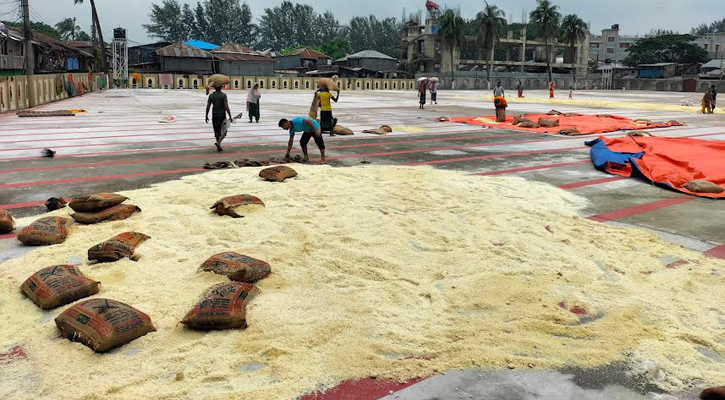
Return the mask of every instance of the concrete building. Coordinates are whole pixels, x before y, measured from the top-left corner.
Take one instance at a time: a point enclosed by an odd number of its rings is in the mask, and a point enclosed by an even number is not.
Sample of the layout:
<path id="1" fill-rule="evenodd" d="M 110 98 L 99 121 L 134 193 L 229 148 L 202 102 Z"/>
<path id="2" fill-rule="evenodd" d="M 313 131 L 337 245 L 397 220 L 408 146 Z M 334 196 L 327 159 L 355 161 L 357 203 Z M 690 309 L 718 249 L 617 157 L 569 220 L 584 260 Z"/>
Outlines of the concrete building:
<path id="1" fill-rule="evenodd" d="M 699 37 L 693 42 L 708 52 L 710 59 L 716 59 L 725 57 L 725 32 L 718 33 L 714 33 Z"/>
<path id="2" fill-rule="evenodd" d="M 600 36 L 591 36 L 589 43 L 589 59 L 602 62 L 609 61 L 615 62 L 624 60 L 627 56 L 628 49 L 641 37 L 634 35 L 619 35 L 620 29 L 619 24 L 613 24 L 610 29 L 604 29 Z"/>
<path id="3" fill-rule="evenodd" d="M 454 49 L 452 61 L 450 49 L 443 45 L 437 35 L 438 29 L 437 19 L 428 18 L 423 26 L 414 20 L 404 24 L 401 46 L 401 60 L 414 67 L 416 72 L 431 74 L 449 74 L 460 70 L 475 71 L 485 70 L 487 62 L 479 53 L 478 59 L 462 59 L 460 49 Z M 520 30 L 510 30 L 502 37 L 496 48 L 493 64 L 493 68 L 510 72 L 544 72 L 547 66 L 546 57 L 546 44 L 540 40 L 528 40 L 525 24 Z M 589 56 L 589 36 L 575 47 L 573 55 L 568 44 L 554 41 L 551 61 L 553 69 L 559 71 L 571 71 L 575 69 L 581 77 L 586 73 Z M 476 46 L 477 36 L 466 36 L 467 46 Z"/>

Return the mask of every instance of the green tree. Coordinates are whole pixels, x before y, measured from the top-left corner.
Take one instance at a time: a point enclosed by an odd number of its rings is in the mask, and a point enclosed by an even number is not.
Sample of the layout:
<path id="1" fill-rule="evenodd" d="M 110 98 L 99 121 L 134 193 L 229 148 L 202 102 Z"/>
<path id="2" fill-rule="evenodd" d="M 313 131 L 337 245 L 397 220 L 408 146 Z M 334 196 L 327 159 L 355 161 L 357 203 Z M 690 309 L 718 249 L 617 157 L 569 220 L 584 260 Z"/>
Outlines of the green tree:
<path id="1" fill-rule="evenodd" d="M 725 17 L 721 20 L 715 21 L 710 24 L 702 24 L 692 29 L 691 34 L 695 36 L 703 36 L 707 34 L 719 32 L 725 32 Z"/>
<path id="2" fill-rule="evenodd" d="M 565 41 L 570 45 L 570 53 L 572 64 L 576 64 L 577 60 L 576 51 L 576 45 L 584 41 L 589 31 L 588 25 L 579 17 L 575 14 L 565 16 L 562 22 L 562 30 Z M 577 84 L 576 66 L 572 69 L 574 84 L 575 89 Z"/>
<path id="3" fill-rule="evenodd" d="M 109 74 L 109 68 L 106 56 L 106 51 L 105 42 L 103 36 L 103 31 L 101 27 L 95 3 L 95 0 L 90 0 L 91 9 L 92 13 L 92 21 L 96 28 L 96 31 L 98 35 L 98 44 L 94 47 L 98 47 L 101 49 L 97 54 L 101 61 L 102 70 L 105 74 Z M 84 0 L 73 0 L 75 4 L 84 4 Z"/>
<path id="4" fill-rule="evenodd" d="M 400 54 L 399 44 L 402 25 L 394 18 L 388 18 L 381 20 L 377 19 L 373 14 L 367 17 L 359 16 L 353 17 L 343 31 L 344 35 L 350 44 L 350 49 L 353 53 L 365 50 L 375 50 L 394 58 L 398 58 Z"/>
<path id="5" fill-rule="evenodd" d="M 175 42 L 189 40 L 189 31 L 185 30 L 181 4 L 176 0 L 163 0 L 161 5 L 156 4 L 152 4 L 149 16 L 151 23 L 142 25 L 150 37 L 154 37 L 167 42 Z"/>
<path id="6" fill-rule="evenodd" d="M 76 23 L 76 17 L 72 18 L 66 18 L 61 21 L 55 25 L 55 29 L 63 40 L 71 40 L 75 41 L 81 29 Z"/>
<path id="7" fill-rule="evenodd" d="M 238 0 L 206 0 L 203 4 L 205 23 L 203 25 L 206 29 L 203 33 L 201 40 L 221 45 L 227 43 L 241 43 L 249 46 L 253 46 L 255 37 L 256 27 L 253 23 L 251 10 L 246 2 L 242 3 Z M 199 17 L 197 13 L 197 24 L 202 25 L 198 19 Z"/>
<path id="8" fill-rule="evenodd" d="M 551 58 L 553 42 L 552 42 L 557 36 L 559 29 L 561 15 L 558 11 L 559 7 L 557 5 L 553 5 L 549 0 L 538 0 L 538 7 L 530 13 L 531 21 L 538 25 L 541 34 L 541 38 L 544 39 L 546 46 L 546 53 L 549 82 L 552 82 L 552 73 Z"/>
<path id="9" fill-rule="evenodd" d="M 44 23 L 40 22 L 31 22 L 31 31 L 38 32 L 44 34 L 59 40 L 61 39 L 61 36 L 57 30 L 53 27 Z M 15 22 L 3 21 L 7 28 L 13 28 L 22 31 L 23 27 L 23 22 Z"/>
<path id="10" fill-rule="evenodd" d="M 283 1 L 280 5 L 272 8 L 265 8 L 264 13 L 260 19 L 259 30 L 260 42 L 262 46 L 278 50 L 297 47 L 301 45 L 301 41 L 297 34 L 298 32 L 295 10 L 295 5 L 289 1 Z"/>
<path id="11" fill-rule="evenodd" d="M 489 4 L 485 2 L 485 9 L 476 15 L 476 20 L 479 26 L 478 37 L 479 44 L 487 53 L 487 81 L 488 89 L 491 90 L 491 82 L 490 75 L 494 58 L 494 52 L 495 46 L 500 40 L 500 32 L 506 27 L 505 12 L 494 5 Z"/>
<path id="12" fill-rule="evenodd" d="M 459 49 L 464 46 L 466 40 L 465 35 L 465 21 L 452 10 L 447 10 L 439 20 L 439 29 L 437 34 L 440 38 L 442 43 L 447 46 L 450 52 L 451 64 L 451 79 L 452 87 L 454 87 L 454 73 L 457 68 L 454 64 L 454 55 L 455 49 Z"/>
<path id="13" fill-rule="evenodd" d="M 189 4 L 185 3 L 182 8 L 182 13 L 181 20 L 183 25 L 183 29 L 189 39 L 195 38 L 199 31 L 196 20 L 194 12 Z"/>
<path id="14" fill-rule="evenodd" d="M 81 31 L 77 34 L 76 39 L 78 41 L 84 41 L 88 42 L 92 41 L 92 37 L 87 33 L 85 31 Z"/>
<path id="15" fill-rule="evenodd" d="M 707 51 L 692 43 L 695 37 L 691 35 L 668 34 L 664 35 L 643 38 L 636 41 L 628 50 L 628 54 L 624 62 L 627 66 L 636 66 L 640 64 L 646 64 L 666 62 L 677 63 L 690 63 L 705 62 L 709 56 Z"/>
<path id="16" fill-rule="evenodd" d="M 334 60 L 340 59 L 348 54 L 349 50 L 349 44 L 347 40 L 343 38 L 339 37 L 328 41 L 322 44 L 317 50 L 329 56 Z"/>
<path id="17" fill-rule="evenodd" d="M 315 42 L 323 44 L 328 43 L 340 38 L 342 31 L 342 27 L 340 23 L 332 12 L 327 11 L 324 13 L 317 16 L 317 36 Z"/>

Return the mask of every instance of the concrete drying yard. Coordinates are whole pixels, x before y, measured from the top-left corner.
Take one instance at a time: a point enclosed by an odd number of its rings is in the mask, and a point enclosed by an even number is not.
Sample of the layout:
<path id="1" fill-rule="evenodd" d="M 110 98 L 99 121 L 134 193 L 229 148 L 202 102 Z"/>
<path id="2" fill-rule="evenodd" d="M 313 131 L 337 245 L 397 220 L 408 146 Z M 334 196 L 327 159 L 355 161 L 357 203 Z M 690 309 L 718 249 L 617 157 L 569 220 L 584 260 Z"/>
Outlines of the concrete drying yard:
<path id="1" fill-rule="evenodd" d="M 211 126 L 204 123 L 205 92 L 188 90 L 110 90 L 39 107 L 39 110 L 83 109 L 89 112 L 72 117 L 18 119 L 13 113 L 0 116 L 0 209 L 8 209 L 16 218 L 44 213 L 44 201 L 51 197 L 72 197 L 95 192 L 115 192 L 136 189 L 194 174 L 203 174 L 205 162 L 245 159 L 260 160 L 284 156 L 288 134 L 276 126 L 281 117 L 306 116 L 311 96 L 308 92 L 262 91 L 260 124 L 247 124 L 244 91 L 227 91 L 233 116 L 243 111 L 246 116 L 232 125 L 221 154 L 215 151 Z M 416 92 L 343 92 L 339 103 L 332 107 L 339 122 L 357 133 L 353 136 L 326 137 L 328 164 L 336 168 L 366 164 L 433 167 L 484 176 L 517 176 L 562 188 L 589 200 L 581 216 L 615 226 L 634 226 L 649 230 L 665 240 L 716 258 L 725 258 L 725 203 L 670 192 L 636 179 L 622 179 L 593 169 L 585 142 L 594 136 L 562 137 L 434 121 L 438 117 L 493 115 L 493 108 L 487 93 L 468 91 L 439 93 L 439 105 L 427 105 L 425 110 L 418 110 Z M 607 365 L 595 370 L 533 371 L 454 371 L 405 384 L 372 379 L 343 383 L 340 387 L 306 399 L 521 399 L 641 399 L 666 398 L 654 387 L 624 373 L 619 365 Z M 545 113 L 552 109 L 587 114 L 610 114 L 661 121 L 678 120 L 687 125 L 651 131 L 658 136 L 725 140 L 725 113 L 703 115 L 678 107 L 686 93 L 577 91 L 574 101 L 560 100 L 550 103 L 545 97 L 549 93 L 531 91 L 523 101 L 511 101 L 508 114 Z M 0 235 L 0 263 L 28 251 L 15 240 L 15 234 Z M 385 123 L 395 130 L 386 136 L 359 133 L 364 129 L 377 127 Z M 702 354 L 725 369 L 725 355 L 706 348 Z M 40 152 L 47 147 L 58 152 L 54 159 L 40 158 Z M 8 356 L 10 349 L 0 348 L 0 373 Z M 694 398 L 695 389 L 688 393 L 670 393 L 677 399 Z M 179 121 L 164 125 L 157 121 L 173 114 Z M 311 142 L 310 157 L 318 158 L 317 148 Z M 664 258 L 663 265 L 671 265 L 679 260 Z M 604 135 L 612 138 L 624 134 L 619 132 Z M 292 154 L 300 153 L 297 142 Z M 563 90 L 556 95 L 565 98 Z"/>

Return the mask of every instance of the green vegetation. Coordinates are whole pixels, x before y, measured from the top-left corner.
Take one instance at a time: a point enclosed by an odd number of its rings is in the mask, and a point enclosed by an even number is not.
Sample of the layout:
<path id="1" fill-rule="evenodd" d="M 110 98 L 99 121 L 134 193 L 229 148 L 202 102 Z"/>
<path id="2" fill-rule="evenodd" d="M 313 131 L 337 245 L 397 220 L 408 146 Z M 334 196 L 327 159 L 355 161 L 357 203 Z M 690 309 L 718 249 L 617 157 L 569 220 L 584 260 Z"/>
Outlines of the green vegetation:
<path id="1" fill-rule="evenodd" d="M 650 36 L 637 40 L 628 50 L 628 55 L 624 62 L 627 66 L 635 66 L 641 64 L 659 63 L 663 62 L 684 63 L 688 63 L 705 62 L 709 56 L 707 51 L 692 43 L 695 38 L 693 35 L 665 34 L 664 35 Z"/>

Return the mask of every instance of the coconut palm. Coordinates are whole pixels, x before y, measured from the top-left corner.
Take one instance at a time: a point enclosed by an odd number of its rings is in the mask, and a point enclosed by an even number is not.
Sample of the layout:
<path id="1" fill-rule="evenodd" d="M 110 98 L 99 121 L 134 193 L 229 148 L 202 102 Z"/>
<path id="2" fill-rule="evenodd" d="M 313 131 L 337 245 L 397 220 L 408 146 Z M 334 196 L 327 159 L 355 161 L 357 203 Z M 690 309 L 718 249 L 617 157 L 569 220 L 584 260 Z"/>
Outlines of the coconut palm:
<path id="1" fill-rule="evenodd" d="M 505 12 L 494 5 L 491 5 L 485 2 L 485 9 L 476 15 L 476 21 L 479 27 L 478 36 L 479 45 L 483 47 L 488 52 L 487 65 L 487 79 L 488 89 L 491 90 L 491 84 L 490 73 L 492 68 L 492 64 L 494 60 L 494 51 L 495 45 L 499 42 L 500 36 L 499 32 L 502 31 L 506 24 Z"/>
<path id="2" fill-rule="evenodd" d="M 81 28 L 76 24 L 76 18 L 67 18 L 54 25 L 62 40 L 71 40 L 75 41 L 77 37 L 81 32 Z"/>
<path id="3" fill-rule="evenodd" d="M 465 20 L 456 14 L 451 10 L 447 10 L 442 16 L 439 21 L 439 27 L 438 34 L 443 44 L 447 46 L 450 50 L 451 62 L 451 84 L 453 88 L 454 74 L 454 51 L 463 47 L 466 41 L 465 30 Z"/>
<path id="4" fill-rule="evenodd" d="M 92 11 L 92 19 L 96 29 L 100 43 L 100 54 L 102 69 L 104 73 L 108 74 L 109 70 L 106 58 L 106 52 L 105 43 L 103 37 L 103 32 L 101 28 L 97 12 L 97 9 L 95 4 L 95 0 L 90 0 L 90 3 Z M 73 0 L 75 4 L 84 4 L 84 0 Z"/>
<path id="5" fill-rule="evenodd" d="M 552 68 L 551 63 L 552 43 L 558 32 L 561 18 L 561 15 L 558 11 L 559 7 L 553 4 L 548 0 L 538 0 L 538 7 L 529 14 L 532 22 L 536 23 L 539 27 L 542 37 L 545 41 L 546 47 L 547 66 L 548 70 L 549 82 L 552 82 Z"/>
<path id="6" fill-rule="evenodd" d="M 563 19 L 561 28 L 563 32 L 563 35 L 570 48 L 572 64 L 576 64 L 577 60 L 576 51 L 576 45 L 583 41 L 586 37 L 589 31 L 588 25 L 579 17 L 575 14 L 568 15 Z M 577 83 L 576 74 L 576 65 L 572 70 L 573 74 L 574 86 L 576 87 Z"/>

